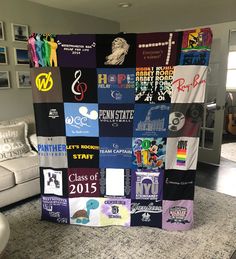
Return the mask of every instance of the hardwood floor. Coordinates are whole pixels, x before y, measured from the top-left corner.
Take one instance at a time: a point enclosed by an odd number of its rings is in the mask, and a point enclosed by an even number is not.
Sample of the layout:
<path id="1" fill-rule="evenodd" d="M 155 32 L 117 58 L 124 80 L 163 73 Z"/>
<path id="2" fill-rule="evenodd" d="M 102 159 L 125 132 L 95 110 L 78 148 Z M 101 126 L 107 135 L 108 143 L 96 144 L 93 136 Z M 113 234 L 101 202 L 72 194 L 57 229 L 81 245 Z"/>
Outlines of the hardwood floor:
<path id="1" fill-rule="evenodd" d="M 210 189 L 236 197 L 236 163 L 226 159 L 222 158 L 221 157 L 221 162 L 220 166 L 216 166 L 202 163 L 198 163 L 196 178 L 196 185 L 202 187 Z"/>
<path id="2" fill-rule="evenodd" d="M 220 166 L 216 166 L 202 163 L 198 163 L 196 178 L 196 185 L 202 187 L 204 187 L 210 189 L 236 197 L 236 162 L 231 161 L 221 157 L 221 161 Z M 228 133 L 224 133 L 222 141 L 222 144 L 236 142 L 236 136 Z M 236 154 L 236 149 L 235 151 L 235 156 Z"/>

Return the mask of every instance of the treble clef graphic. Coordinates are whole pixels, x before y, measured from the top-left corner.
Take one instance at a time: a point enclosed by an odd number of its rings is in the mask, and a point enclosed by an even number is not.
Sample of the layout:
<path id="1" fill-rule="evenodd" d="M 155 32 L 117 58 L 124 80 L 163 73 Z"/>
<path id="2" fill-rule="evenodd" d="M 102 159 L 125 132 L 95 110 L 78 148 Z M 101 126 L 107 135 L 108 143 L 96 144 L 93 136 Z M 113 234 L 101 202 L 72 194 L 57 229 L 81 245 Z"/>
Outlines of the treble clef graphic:
<path id="1" fill-rule="evenodd" d="M 75 79 L 71 87 L 71 89 L 74 95 L 75 95 L 75 99 L 78 101 L 79 101 L 83 100 L 84 96 L 84 94 L 87 90 L 87 84 L 83 82 L 79 82 L 79 78 L 80 79 L 82 74 L 81 70 L 77 70 L 74 75 L 75 77 Z"/>

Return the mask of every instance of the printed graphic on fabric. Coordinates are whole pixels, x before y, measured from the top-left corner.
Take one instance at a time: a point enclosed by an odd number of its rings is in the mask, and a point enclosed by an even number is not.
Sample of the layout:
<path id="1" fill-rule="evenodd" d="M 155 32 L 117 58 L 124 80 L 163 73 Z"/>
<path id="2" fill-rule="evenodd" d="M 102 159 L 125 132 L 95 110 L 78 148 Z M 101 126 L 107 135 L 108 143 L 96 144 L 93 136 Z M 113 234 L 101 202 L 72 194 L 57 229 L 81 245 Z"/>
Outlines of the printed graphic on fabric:
<path id="1" fill-rule="evenodd" d="M 99 135 L 102 137 L 131 137 L 133 134 L 133 123 L 134 109 L 134 105 L 130 104 L 99 104 Z"/>
<path id="2" fill-rule="evenodd" d="M 180 64 L 183 65 L 202 65 L 206 66 L 209 64 L 210 52 L 212 41 L 212 33 L 210 28 L 197 28 L 199 29 L 195 29 L 183 32 L 182 47 L 180 60 Z"/>
<path id="3" fill-rule="evenodd" d="M 63 102 L 62 95 L 62 89 L 60 72 L 59 68 L 55 68 L 51 67 L 53 68 L 31 68 L 31 80 L 32 84 L 33 102 L 36 103 L 58 103 Z"/>
<path id="4" fill-rule="evenodd" d="M 180 47 L 178 42 L 180 33 L 175 32 L 165 33 L 164 31 L 159 33 L 151 33 L 137 34 L 136 61 L 136 66 L 139 67 L 148 66 L 146 67 L 159 66 L 173 66 L 177 64 L 177 51 Z"/>
<path id="5" fill-rule="evenodd" d="M 79 197 L 99 197 L 100 195 L 99 180 L 99 169 L 91 168 L 69 168 L 68 171 L 69 196 L 70 198 Z"/>
<path id="6" fill-rule="evenodd" d="M 176 138 L 167 138 L 166 153 L 165 169 L 170 169 L 189 170 L 195 170 L 197 166 L 198 151 L 199 143 L 199 138 L 191 137 L 180 137 Z"/>
<path id="7" fill-rule="evenodd" d="M 203 103 L 205 98 L 206 81 L 207 73 L 208 68 L 205 66 L 175 66 L 174 69 L 174 74 L 172 84 L 172 92 L 171 103 Z"/>
<path id="8" fill-rule="evenodd" d="M 79 198 L 69 198 L 70 216 L 70 224 L 76 224 L 88 226 L 100 226 L 100 214 L 101 198 L 86 198 L 83 197 Z"/>
<path id="9" fill-rule="evenodd" d="M 61 76 L 62 83 L 63 97 L 64 102 L 85 103 L 96 103 L 98 99 L 97 98 L 97 81 L 96 77 L 97 77 L 96 69 L 92 69 L 86 68 L 88 69 L 76 68 L 60 68 Z"/>
<path id="10" fill-rule="evenodd" d="M 171 84 L 173 76 L 174 67 L 170 66 L 165 66 L 161 67 L 144 67 L 136 68 L 136 74 L 135 97 L 135 103 L 155 103 L 162 102 L 169 103 L 172 91 Z"/>
<path id="11" fill-rule="evenodd" d="M 194 198 L 194 191 L 195 179 L 196 171 L 194 170 L 183 171 L 177 170 L 166 170 L 164 176 L 164 191 L 163 200 L 193 200 Z"/>
<path id="12" fill-rule="evenodd" d="M 193 201 L 191 200 L 184 200 L 170 201 L 164 200 L 163 203 L 162 225 L 162 228 L 166 230 L 176 231 L 183 230 L 188 230 L 192 228 L 193 226 Z"/>
<path id="13" fill-rule="evenodd" d="M 152 169 L 152 170 L 160 168 L 164 168 L 166 149 L 166 139 L 164 138 L 133 138 L 133 145 L 132 143 L 133 150 L 133 154 L 132 165 L 133 169 L 141 169 L 139 170 L 146 169 Z"/>
<path id="14" fill-rule="evenodd" d="M 125 168 L 131 168 L 132 162 L 132 138 L 119 138 L 103 137 L 99 139 L 100 150 L 99 163 L 99 167 L 102 168 L 108 168 L 106 167 L 115 168 L 120 168 L 121 166 Z"/>
<path id="15" fill-rule="evenodd" d="M 38 144 L 38 148 L 39 166 L 42 167 L 63 168 L 67 168 L 68 166 L 67 159 L 66 138 L 67 137 L 44 137 L 38 136 L 37 139 Z"/>
<path id="16" fill-rule="evenodd" d="M 107 168 L 105 169 L 100 169 L 100 192 L 101 196 L 109 197 L 110 196 L 120 196 L 128 198 L 130 198 L 131 190 L 131 170 L 129 169 L 115 168 Z"/>
<path id="17" fill-rule="evenodd" d="M 98 97 L 99 103 L 134 103 L 134 97 L 135 77 L 135 69 L 133 68 L 119 68 L 115 69 L 109 68 L 98 68 L 97 71 L 98 93 Z"/>
<path id="18" fill-rule="evenodd" d="M 132 200 L 131 203 L 131 226 L 146 226 L 162 228 L 162 201 L 156 201 L 136 200 Z"/>
<path id="19" fill-rule="evenodd" d="M 34 109 L 36 125 L 36 131 L 38 136 L 65 136 L 65 124 L 64 111 L 64 107 L 62 103 L 35 103 L 34 105 Z"/>
<path id="20" fill-rule="evenodd" d="M 101 213 L 100 220 L 101 226 L 118 225 L 129 227 L 130 225 L 130 212 L 131 200 L 129 199 L 117 199 L 111 198 L 113 199 L 107 198 L 109 199 L 101 199 Z"/>
<path id="21" fill-rule="evenodd" d="M 29 38 L 28 43 L 28 50 L 30 62 L 30 66 L 33 67 L 57 67 L 57 53 L 56 51 L 58 46 L 56 42 L 55 41 L 55 35 L 51 34 L 37 34 L 33 33 Z"/>
<path id="22" fill-rule="evenodd" d="M 157 200 L 162 200 L 163 194 L 163 177 L 164 171 L 163 169 L 155 170 L 144 170 L 146 169 L 139 171 L 133 171 L 132 174 L 132 178 L 131 185 L 132 183 L 131 190 L 132 188 L 131 194 L 131 198 L 133 199 L 148 200 L 154 200 L 159 201 Z"/>
<path id="23" fill-rule="evenodd" d="M 69 222 L 69 208 L 68 199 L 56 197 L 54 196 L 41 196 L 42 204 L 42 219 L 58 223 L 63 223 L 68 224 Z"/>
<path id="24" fill-rule="evenodd" d="M 109 34 L 111 35 L 105 34 L 97 34 L 96 37 L 96 42 L 97 44 L 96 49 L 97 63 L 97 67 L 101 68 L 104 67 L 136 67 L 135 51 L 136 39 L 136 35 L 134 34 Z"/>
<path id="25" fill-rule="evenodd" d="M 64 103 L 65 116 L 66 136 L 97 136 L 99 135 L 98 130 L 98 104 L 93 104 L 81 103 L 83 104 L 75 103 Z"/>
<path id="26" fill-rule="evenodd" d="M 72 67 L 91 68 L 95 68 L 96 66 L 96 42 L 95 35 L 89 34 L 81 34 L 77 35 L 57 35 L 56 40 L 57 40 L 58 48 L 58 63 L 60 67 Z"/>
<path id="27" fill-rule="evenodd" d="M 170 106 L 167 104 L 156 104 L 152 105 L 144 104 L 135 104 L 134 123 L 134 131 L 133 135 L 139 137 L 163 137 L 167 136 L 168 123 L 168 119 Z"/>
<path id="28" fill-rule="evenodd" d="M 67 173 L 66 169 L 60 168 L 55 169 L 49 168 L 40 168 L 40 173 L 41 189 L 41 193 L 44 194 L 53 194 L 61 196 L 67 196 L 68 194 L 67 181 Z"/>
<path id="29" fill-rule="evenodd" d="M 86 168 L 98 168 L 99 166 L 99 139 L 95 137 L 67 137 L 67 146 L 68 162 L 69 168 L 79 168 L 77 167 Z"/>
<path id="30" fill-rule="evenodd" d="M 171 104 L 171 107 L 169 116 L 168 137 L 179 137 L 183 136 L 190 137 L 199 137 L 201 124 L 202 124 L 203 110 L 203 104 L 197 103 L 190 104 L 182 103 L 184 104 L 177 103 L 173 103 L 175 104 Z"/>

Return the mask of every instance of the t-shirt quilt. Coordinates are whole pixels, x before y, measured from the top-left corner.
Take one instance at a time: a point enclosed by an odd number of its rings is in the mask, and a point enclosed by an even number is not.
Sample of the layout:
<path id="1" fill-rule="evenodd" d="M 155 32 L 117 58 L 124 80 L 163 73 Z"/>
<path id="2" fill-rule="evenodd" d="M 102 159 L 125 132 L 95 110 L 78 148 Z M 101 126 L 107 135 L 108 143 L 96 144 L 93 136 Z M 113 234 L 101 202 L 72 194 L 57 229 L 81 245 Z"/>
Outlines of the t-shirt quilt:
<path id="1" fill-rule="evenodd" d="M 85 34 L 59 35 L 34 33 L 30 36 L 28 44 L 31 72 L 33 98 L 38 146 L 42 209 L 42 219 L 58 223 L 88 226 L 110 226 L 108 225 L 157 227 L 167 230 L 187 230 L 193 228 L 193 203 L 199 139 L 203 116 L 207 74 L 212 40 L 211 28 L 198 28 L 179 32 L 132 33 L 106 34 Z"/>

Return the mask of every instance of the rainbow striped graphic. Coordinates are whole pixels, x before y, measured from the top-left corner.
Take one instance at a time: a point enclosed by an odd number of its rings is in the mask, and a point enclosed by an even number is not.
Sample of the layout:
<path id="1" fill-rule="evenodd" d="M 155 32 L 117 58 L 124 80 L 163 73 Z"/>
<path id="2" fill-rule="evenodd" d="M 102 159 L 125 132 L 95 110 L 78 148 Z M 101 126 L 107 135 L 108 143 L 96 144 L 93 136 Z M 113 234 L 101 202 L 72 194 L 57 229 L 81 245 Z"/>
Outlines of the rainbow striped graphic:
<path id="1" fill-rule="evenodd" d="M 178 166 L 185 166 L 187 154 L 187 141 L 180 141 L 178 142 L 177 153 L 177 157 L 176 155 L 177 160 L 176 162 Z"/>

